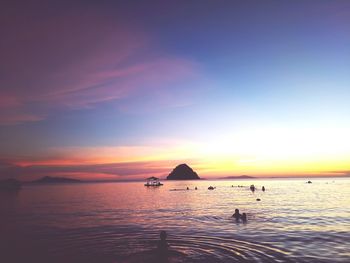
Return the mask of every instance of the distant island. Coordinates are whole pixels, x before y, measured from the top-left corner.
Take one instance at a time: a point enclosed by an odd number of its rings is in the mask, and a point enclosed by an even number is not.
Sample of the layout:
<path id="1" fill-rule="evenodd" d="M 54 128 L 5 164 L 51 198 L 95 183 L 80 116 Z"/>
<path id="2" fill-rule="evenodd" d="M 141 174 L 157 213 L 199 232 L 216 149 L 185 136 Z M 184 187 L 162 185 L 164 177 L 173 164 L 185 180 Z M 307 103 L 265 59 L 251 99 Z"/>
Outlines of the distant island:
<path id="1" fill-rule="evenodd" d="M 223 179 L 252 179 L 257 177 L 255 177 L 246 175 L 243 175 L 239 176 L 231 176 L 223 177 Z"/>
<path id="2" fill-rule="evenodd" d="M 58 183 L 77 183 L 82 182 L 79 180 L 70 178 L 60 177 L 54 177 L 46 176 L 39 179 L 32 181 L 31 183 L 41 183 L 45 184 Z"/>
<path id="3" fill-rule="evenodd" d="M 176 166 L 171 173 L 167 176 L 167 180 L 196 180 L 200 179 L 200 178 L 196 172 L 186 164 L 181 164 L 177 166 Z"/>

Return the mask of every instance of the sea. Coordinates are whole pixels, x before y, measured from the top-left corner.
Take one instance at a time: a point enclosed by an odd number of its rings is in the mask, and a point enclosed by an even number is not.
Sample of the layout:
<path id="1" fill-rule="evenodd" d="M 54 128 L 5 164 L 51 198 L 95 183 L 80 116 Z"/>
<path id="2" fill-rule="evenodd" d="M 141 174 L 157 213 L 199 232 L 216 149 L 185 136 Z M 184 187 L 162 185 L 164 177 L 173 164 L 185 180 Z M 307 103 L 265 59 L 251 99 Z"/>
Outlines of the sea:
<path id="1" fill-rule="evenodd" d="M 20 191 L 0 193 L 0 263 L 21 262 L 93 262 L 111 263 L 132 262 L 350 262 L 350 178 L 253 179 L 244 180 L 163 181 L 164 185 L 157 187 L 146 187 L 143 182 L 83 183 L 32 185 L 24 185 Z M 169 248 L 167 257 L 159 257 L 157 247 L 160 231 L 166 231 Z M 247 223 L 237 222 L 231 217 L 236 209 L 247 214 Z M 252 184 L 257 188 L 254 192 L 249 189 Z M 215 190 L 208 190 L 208 186 L 213 186 Z M 267 191 L 261 191 L 263 185 Z"/>

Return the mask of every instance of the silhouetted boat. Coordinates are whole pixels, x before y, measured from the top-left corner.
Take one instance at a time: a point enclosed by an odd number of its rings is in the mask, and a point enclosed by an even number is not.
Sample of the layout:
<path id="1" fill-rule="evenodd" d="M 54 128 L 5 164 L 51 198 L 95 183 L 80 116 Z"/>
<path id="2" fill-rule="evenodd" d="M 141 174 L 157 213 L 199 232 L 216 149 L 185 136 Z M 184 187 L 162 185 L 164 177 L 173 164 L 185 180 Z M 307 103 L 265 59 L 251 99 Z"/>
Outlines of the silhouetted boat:
<path id="1" fill-rule="evenodd" d="M 216 188 L 212 186 L 210 186 L 209 185 L 208 190 L 214 190 Z"/>
<path id="2" fill-rule="evenodd" d="M 162 186 L 163 184 L 159 182 L 159 178 L 154 177 L 151 177 L 146 179 L 147 180 L 145 186 Z"/>

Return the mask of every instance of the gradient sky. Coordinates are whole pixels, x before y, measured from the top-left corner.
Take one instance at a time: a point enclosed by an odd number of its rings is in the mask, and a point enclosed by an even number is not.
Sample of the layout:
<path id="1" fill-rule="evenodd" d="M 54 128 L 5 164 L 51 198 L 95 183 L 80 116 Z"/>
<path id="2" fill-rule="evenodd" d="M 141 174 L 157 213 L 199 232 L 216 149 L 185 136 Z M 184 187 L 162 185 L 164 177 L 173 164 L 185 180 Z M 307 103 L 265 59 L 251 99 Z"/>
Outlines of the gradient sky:
<path id="1" fill-rule="evenodd" d="M 142 178 L 152 175 L 165 177 L 177 163 L 188 162 L 202 177 L 211 178 L 243 174 L 255 176 L 299 176 L 350 175 L 350 1 L 328 1 L 249 1 L 88 1 L 79 1 L 9 1 L 0 8 L 0 178 L 13 177 L 26 180 L 47 175 L 65 176 L 90 179 L 113 179 L 120 180 Z"/>

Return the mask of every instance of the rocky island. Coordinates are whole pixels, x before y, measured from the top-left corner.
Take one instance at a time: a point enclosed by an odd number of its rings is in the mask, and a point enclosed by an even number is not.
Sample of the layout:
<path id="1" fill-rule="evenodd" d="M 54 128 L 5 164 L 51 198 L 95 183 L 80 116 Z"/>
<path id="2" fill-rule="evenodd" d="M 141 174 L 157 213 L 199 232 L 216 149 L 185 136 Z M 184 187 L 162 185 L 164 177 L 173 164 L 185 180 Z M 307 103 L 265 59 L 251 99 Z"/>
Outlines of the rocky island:
<path id="1" fill-rule="evenodd" d="M 191 168 L 186 164 L 181 164 L 177 166 L 176 166 L 171 173 L 167 176 L 167 180 L 196 180 L 200 179 L 200 178 L 196 172 L 194 172 L 192 168 Z"/>
<path id="2" fill-rule="evenodd" d="M 77 183 L 82 182 L 79 180 L 70 178 L 62 177 L 54 177 L 46 176 L 36 180 L 32 181 L 31 183 L 45 184 L 58 183 Z"/>

